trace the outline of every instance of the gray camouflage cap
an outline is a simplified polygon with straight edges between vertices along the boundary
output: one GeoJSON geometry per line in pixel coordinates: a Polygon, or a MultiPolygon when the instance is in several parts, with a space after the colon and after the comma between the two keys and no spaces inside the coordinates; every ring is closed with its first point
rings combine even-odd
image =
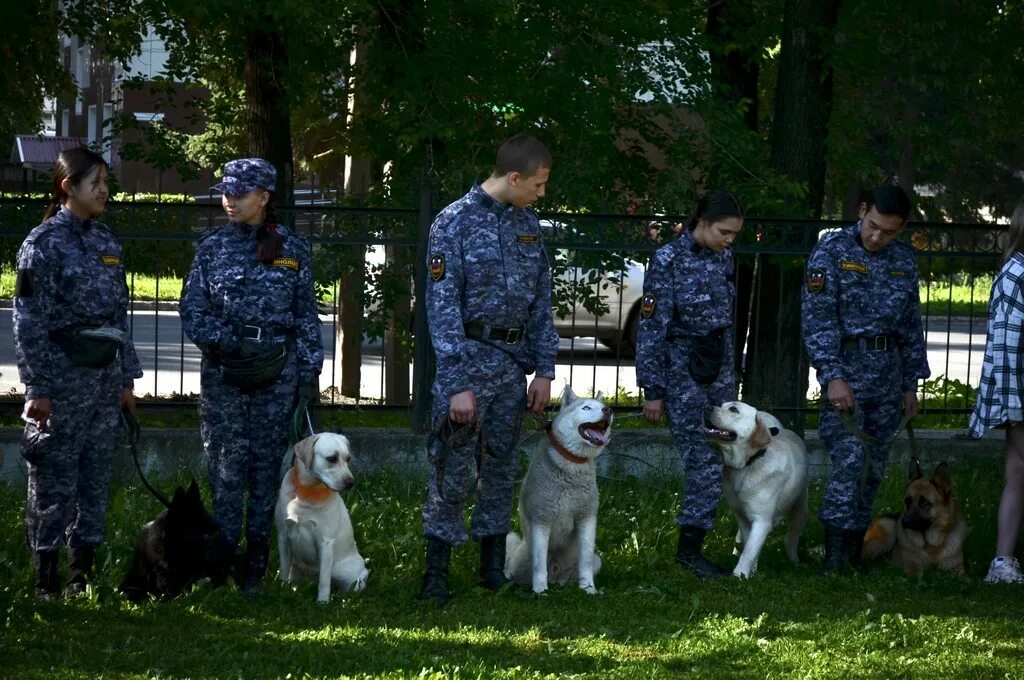
{"type": "Polygon", "coordinates": [[[221,182],[211,187],[211,190],[234,196],[240,196],[256,189],[262,189],[274,192],[276,184],[276,169],[267,161],[261,158],[243,158],[230,161],[224,165],[221,182]]]}

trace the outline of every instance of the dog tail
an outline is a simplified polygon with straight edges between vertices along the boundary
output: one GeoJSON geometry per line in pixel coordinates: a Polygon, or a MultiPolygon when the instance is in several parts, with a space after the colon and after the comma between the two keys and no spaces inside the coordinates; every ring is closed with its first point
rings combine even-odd
{"type": "Polygon", "coordinates": [[[863,559],[874,559],[891,553],[895,545],[896,539],[896,517],[887,515],[878,518],[870,525],[865,534],[862,555],[863,559]]]}

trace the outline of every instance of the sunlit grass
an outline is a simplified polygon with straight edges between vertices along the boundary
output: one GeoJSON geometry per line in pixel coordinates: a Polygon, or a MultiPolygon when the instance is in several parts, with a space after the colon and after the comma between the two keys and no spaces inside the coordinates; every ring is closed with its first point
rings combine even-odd
{"type": "MultiPolygon", "coordinates": [[[[676,479],[603,483],[598,543],[606,564],[596,579],[602,594],[592,598],[569,586],[532,598],[514,587],[495,595],[474,586],[478,549],[473,543],[455,550],[452,579],[455,599],[443,611],[415,600],[424,558],[420,522],[423,480],[404,476],[367,477],[346,497],[371,574],[367,591],[334,598],[328,606],[315,605],[315,586],[272,586],[251,600],[235,591],[200,585],[179,600],[130,605],[113,591],[127,565],[136,530],[160,508],[136,486],[117,490],[112,501],[107,545],[100,553],[101,574],[90,597],[40,606],[34,601],[22,526],[24,490],[0,485],[0,609],[6,621],[0,631],[0,673],[17,678],[146,677],[173,678],[303,677],[464,678],[583,677],[591,678],[758,677],[1019,677],[1024,671],[1024,625],[1019,617],[1024,588],[979,583],[992,552],[1001,465],[996,461],[953,462],[953,475],[959,497],[974,528],[967,541],[970,581],[931,572],[910,581],[885,565],[863,578],[822,579],[817,573],[822,534],[814,520],[803,537],[804,564],[795,568],[785,561],[779,531],[771,536],[761,559],[761,574],[748,581],[700,582],[684,574],[670,559],[675,547],[676,479]]],[[[708,543],[708,553],[719,562],[733,563],[730,548],[735,526],[723,510],[708,543]]],[[[883,488],[878,510],[896,510],[902,505],[902,471],[892,469],[883,488]]],[[[816,510],[821,493],[815,486],[811,507],[816,510]]]]}

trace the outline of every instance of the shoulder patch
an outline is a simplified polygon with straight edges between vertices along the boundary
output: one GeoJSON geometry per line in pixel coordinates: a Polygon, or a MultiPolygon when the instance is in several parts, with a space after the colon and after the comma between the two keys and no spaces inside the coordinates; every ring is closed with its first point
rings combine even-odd
{"type": "Polygon", "coordinates": [[[517,243],[530,244],[537,244],[539,241],[539,234],[528,234],[517,234],[516,239],[517,243]]]}
{"type": "Polygon", "coordinates": [[[814,268],[807,271],[807,290],[813,294],[819,294],[824,288],[826,277],[825,271],[820,268],[814,268]]]}
{"type": "Polygon", "coordinates": [[[650,318],[654,314],[656,307],[656,294],[648,293],[643,296],[641,303],[641,315],[645,318],[650,318]]]}
{"type": "Polygon", "coordinates": [[[299,261],[294,258],[280,257],[273,260],[271,264],[274,266],[286,267],[298,271],[299,269],[299,261]]]}
{"type": "Polygon", "coordinates": [[[116,266],[121,264],[120,258],[115,255],[102,255],[101,259],[104,265],[112,266],[116,266]]]}
{"type": "Polygon", "coordinates": [[[34,270],[30,268],[17,269],[16,279],[14,289],[14,296],[24,298],[32,297],[34,294],[34,270]]]}
{"type": "Polygon", "coordinates": [[[429,262],[429,275],[431,280],[436,282],[442,280],[445,275],[445,258],[444,254],[439,252],[431,255],[429,262]]]}
{"type": "Polygon", "coordinates": [[[854,261],[842,261],[840,267],[843,270],[850,271],[854,271],[864,275],[868,275],[868,269],[864,264],[854,261]]]}

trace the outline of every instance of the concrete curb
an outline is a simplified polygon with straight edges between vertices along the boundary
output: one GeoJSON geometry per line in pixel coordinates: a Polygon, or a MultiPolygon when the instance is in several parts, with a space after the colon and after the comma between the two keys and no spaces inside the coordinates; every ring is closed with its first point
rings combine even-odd
{"type": "MultiPolygon", "coordinates": [[[[644,430],[616,430],[609,446],[598,461],[598,471],[601,476],[612,479],[637,478],[643,480],[658,480],[663,488],[678,488],[680,474],[677,452],[667,429],[644,430]]],[[[384,473],[425,479],[429,468],[425,458],[426,435],[414,435],[405,429],[359,428],[346,431],[354,453],[353,471],[361,477],[384,473]]],[[[140,464],[150,480],[168,480],[186,471],[201,479],[205,477],[205,461],[198,429],[149,429],[143,431],[139,444],[140,464]]],[[[917,431],[921,460],[927,470],[942,459],[956,465],[974,460],[998,458],[1003,454],[1003,439],[997,431],[978,441],[954,438],[960,431],[942,430],[917,431]]],[[[26,482],[25,466],[19,450],[22,430],[18,428],[0,428],[0,481],[23,486],[26,482]]],[[[805,437],[808,448],[812,484],[823,480],[827,464],[823,454],[823,446],[816,431],[809,431],[805,437]]],[[[114,483],[119,485],[138,482],[129,449],[119,448],[115,451],[114,483]]],[[[904,437],[894,442],[891,457],[893,465],[904,466],[910,457],[909,442],[904,437]]],[[[538,434],[530,433],[524,437],[521,449],[524,455],[532,453],[538,434]]]]}

